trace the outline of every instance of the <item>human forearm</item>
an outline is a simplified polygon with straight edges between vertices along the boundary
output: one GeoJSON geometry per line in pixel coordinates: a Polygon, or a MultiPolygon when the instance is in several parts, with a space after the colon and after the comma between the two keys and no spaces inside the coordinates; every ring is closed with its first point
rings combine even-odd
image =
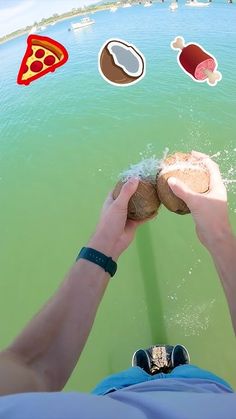
{"type": "MultiPolygon", "coordinates": [[[[47,385],[47,389],[54,390],[58,390],[64,387],[76,364],[82,351],[94,321],[97,309],[104,293],[110,277],[101,267],[81,258],[72,268],[56,293],[16,339],[8,349],[22,358],[24,362],[36,371],[47,385]]],[[[95,242],[91,241],[90,244],[102,251],[102,249],[97,247],[95,242]]],[[[108,245],[106,245],[108,256],[110,256],[108,249],[108,245]]]]}
{"type": "Polygon", "coordinates": [[[168,179],[169,185],[174,193],[186,203],[193,217],[196,226],[196,230],[198,237],[203,245],[209,250],[213,259],[221,280],[228,303],[235,332],[236,334],[236,241],[231,229],[228,211],[227,198],[227,192],[220,173],[219,166],[206,155],[201,153],[192,151],[192,157],[198,160],[198,163],[203,164],[209,173],[209,190],[203,194],[197,193],[183,182],[173,178],[168,179]]]}
{"type": "MultiPolygon", "coordinates": [[[[0,370],[1,368],[1,358],[5,373],[7,377],[11,369],[11,379],[7,386],[2,386],[2,394],[28,389],[27,391],[36,391],[35,386],[40,391],[54,391],[63,388],[79,358],[85,344],[93,323],[97,309],[110,279],[110,275],[99,266],[81,258],[72,268],[59,289],[38,314],[31,321],[23,331],[7,349],[0,354],[0,370]],[[14,365],[16,361],[19,365],[21,373],[17,385],[14,365]],[[21,382],[21,376],[24,376],[25,386],[21,382]]],[[[123,186],[119,196],[114,202],[111,192],[105,201],[99,222],[95,232],[87,245],[116,260],[132,241],[139,223],[131,220],[127,220],[127,209],[129,200],[136,190],[138,185],[138,180],[129,179],[123,186]]],[[[0,394],[1,392],[1,382],[5,382],[4,377],[0,377],[0,394]]]]}
{"type": "Polygon", "coordinates": [[[231,231],[227,228],[224,232],[223,228],[220,233],[221,234],[216,235],[215,239],[210,242],[206,246],[210,253],[213,259],[223,287],[227,300],[235,333],[236,335],[236,238],[231,231]]]}

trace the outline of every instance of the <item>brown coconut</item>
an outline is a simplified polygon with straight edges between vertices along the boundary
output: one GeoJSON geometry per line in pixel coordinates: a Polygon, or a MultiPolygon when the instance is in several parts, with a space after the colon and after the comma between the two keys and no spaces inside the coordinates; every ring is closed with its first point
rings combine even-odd
{"type": "Polygon", "coordinates": [[[203,193],[207,192],[209,189],[210,176],[208,170],[195,158],[189,153],[182,153],[178,152],[167,157],[164,161],[163,168],[157,177],[157,190],[160,201],[171,211],[181,215],[191,213],[185,202],[176,196],[172,191],[168,184],[167,180],[171,177],[175,177],[185,183],[193,192],[203,193]],[[176,164],[180,164],[182,167],[176,167],[176,164]],[[193,167],[188,167],[189,163],[193,167]]]}
{"type": "MultiPolygon", "coordinates": [[[[144,220],[157,214],[160,203],[155,185],[153,182],[146,180],[140,180],[137,190],[131,198],[128,205],[128,218],[134,220],[144,220]]],[[[122,181],[118,182],[113,191],[113,198],[115,199],[119,196],[123,183],[122,181]]]]}
{"type": "Polygon", "coordinates": [[[144,70],[144,62],[143,58],[138,51],[124,42],[122,42],[119,40],[110,40],[103,48],[100,53],[100,57],[99,61],[100,69],[103,75],[107,79],[113,83],[120,85],[125,84],[129,84],[137,81],[137,79],[141,78],[143,74],[144,70]],[[142,64],[142,71],[140,76],[134,77],[126,73],[124,69],[115,63],[112,53],[109,51],[108,47],[111,42],[116,42],[117,44],[124,45],[132,50],[136,54],[140,57],[142,64]]]}

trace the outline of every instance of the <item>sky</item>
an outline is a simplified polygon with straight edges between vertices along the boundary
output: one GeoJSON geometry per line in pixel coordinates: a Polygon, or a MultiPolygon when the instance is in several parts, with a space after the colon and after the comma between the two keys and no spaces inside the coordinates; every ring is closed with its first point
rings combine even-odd
{"type": "Polygon", "coordinates": [[[38,21],[45,17],[49,17],[55,13],[59,14],[70,10],[75,7],[79,7],[93,3],[97,3],[98,0],[0,0],[0,36],[13,32],[15,30],[34,23],[36,21],[38,21]]]}

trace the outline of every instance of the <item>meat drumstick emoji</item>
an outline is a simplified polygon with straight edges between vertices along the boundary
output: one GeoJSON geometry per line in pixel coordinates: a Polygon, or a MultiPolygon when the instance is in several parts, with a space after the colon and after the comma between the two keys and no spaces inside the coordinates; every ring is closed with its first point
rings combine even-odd
{"type": "Polygon", "coordinates": [[[172,49],[179,49],[180,51],[177,58],[179,64],[188,75],[193,78],[194,81],[202,82],[206,81],[211,86],[215,86],[219,80],[221,80],[222,76],[220,72],[216,71],[218,64],[216,59],[212,56],[207,53],[200,45],[196,44],[188,44],[184,45],[184,41],[183,37],[176,37],[174,41],[171,44],[172,49]]]}

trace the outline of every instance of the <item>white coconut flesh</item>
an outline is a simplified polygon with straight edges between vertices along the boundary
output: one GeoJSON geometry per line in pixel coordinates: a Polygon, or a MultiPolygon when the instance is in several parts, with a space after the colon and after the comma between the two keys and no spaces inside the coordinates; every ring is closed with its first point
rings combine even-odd
{"type": "Polygon", "coordinates": [[[130,76],[136,78],[141,76],[143,72],[143,61],[139,54],[138,54],[133,47],[124,44],[118,41],[112,41],[107,45],[108,50],[112,56],[115,64],[124,70],[125,73],[130,76]]]}

